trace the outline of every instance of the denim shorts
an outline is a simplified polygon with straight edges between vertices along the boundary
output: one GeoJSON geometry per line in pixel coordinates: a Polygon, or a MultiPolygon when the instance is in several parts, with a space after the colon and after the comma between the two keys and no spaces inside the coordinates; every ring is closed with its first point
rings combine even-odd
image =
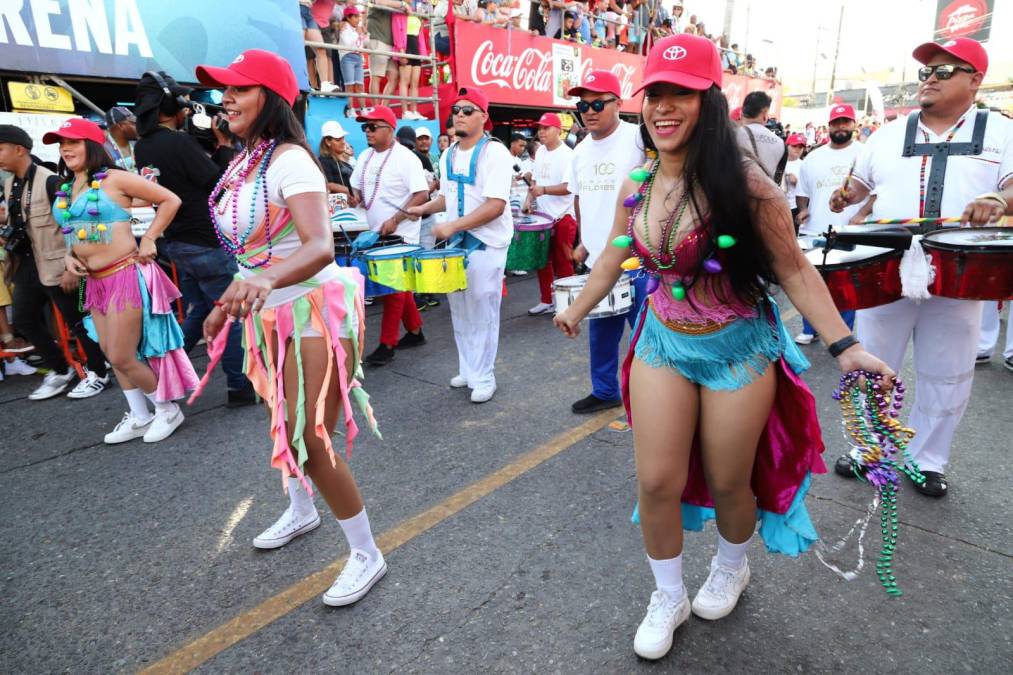
{"type": "Polygon", "coordinates": [[[312,16],[310,7],[305,5],[300,4],[300,13],[302,26],[303,30],[315,29],[319,29],[319,28],[312,16]]]}
{"type": "Polygon", "coordinates": [[[343,79],[345,85],[360,85],[364,84],[363,59],[361,53],[348,53],[342,56],[340,63],[340,68],[343,79]]]}

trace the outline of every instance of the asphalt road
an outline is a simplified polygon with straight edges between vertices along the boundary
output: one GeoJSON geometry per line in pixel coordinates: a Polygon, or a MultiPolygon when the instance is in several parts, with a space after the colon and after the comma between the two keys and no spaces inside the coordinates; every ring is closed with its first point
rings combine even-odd
{"type": "MultiPolygon", "coordinates": [[[[249,541],[280,514],[287,500],[268,461],[267,419],[260,408],[226,410],[220,372],[177,433],[162,443],[106,446],[100,441],[125,410],[118,389],[87,400],[27,401],[38,377],[16,377],[0,383],[3,601],[0,605],[0,673],[109,673],[158,668],[212,672],[450,673],[809,672],[1010,673],[1013,633],[1012,376],[997,358],[977,371],[973,398],[953,451],[950,497],[936,502],[905,489],[900,497],[901,541],[895,567],[904,595],[896,600],[883,594],[873,572],[878,533],[873,526],[865,540],[865,570],[850,583],[833,574],[811,553],[794,560],[765,553],[758,539],[749,553],[754,578],[733,615],[714,624],[693,618],[677,631],[673,653],[657,664],[639,661],[631,643],[653,587],[638,531],[628,520],[636,494],[631,433],[606,426],[617,414],[588,418],[571,415],[568,405],[588,392],[585,337],[570,342],[554,331],[549,318],[526,316],[538,293],[533,277],[511,279],[503,313],[497,396],[481,407],[447,385],[457,365],[446,305],[425,312],[427,345],[401,354],[386,368],[368,370],[365,385],[372,396],[384,439],[362,436],[351,462],[390,566],[389,574],[355,607],[331,610],[318,600],[347,551],[337,523],[326,517],[321,528],[274,552],[256,551],[249,541]]],[[[829,544],[846,534],[873,498],[870,487],[829,474],[816,477],[807,503],[819,530],[829,544]]],[[[822,346],[806,347],[814,365],[806,376],[820,403],[828,463],[844,449],[836,405],[829,396],[838,374],[822,346]]],[[[712,527],[686,537],[685,578],[691,594],[703,583],[716,538],[712,527]]],[[[859,553],[853,543],[832,560],[853,568],[859,553]]],[[[378,334],[379,305],[369,309],[369,350],[378,334]]]]}

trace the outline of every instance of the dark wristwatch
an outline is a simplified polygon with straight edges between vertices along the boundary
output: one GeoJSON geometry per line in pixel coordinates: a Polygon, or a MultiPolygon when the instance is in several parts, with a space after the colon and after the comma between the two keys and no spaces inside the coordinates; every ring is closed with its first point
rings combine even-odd
{"type": "Polygon", "coordinates": [[[828,346],[828,350],[831,356],[835,358],[839,357],[842,353],[851,347],[859,343],[858,339],[852,334],[846,336],[828,346]]]}

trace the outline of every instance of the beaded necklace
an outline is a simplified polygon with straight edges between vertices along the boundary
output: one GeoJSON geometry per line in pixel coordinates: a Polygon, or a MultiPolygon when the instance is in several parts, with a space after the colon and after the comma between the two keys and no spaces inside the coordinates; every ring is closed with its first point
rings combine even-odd
{"type": "MultiPolygon", "coordinates": [[[[924,217],[925,212],[926,194],[926,172],[929,159],[929,155],[927,154],[922,156],[919,178],[919,218],[924,217]]],[[[967,119],[966,114],[952,129],[944,142],[949,144],[967,119]]],[[[930,142],[929,133],[923,129],[922,132],[926,143],[930,142]]]]}
{"type": "Polygon", "coordinates": [[[386,156],[380,166],[375,180],[372,192],[368,200],[366,198],[365,182],[369,164],[376,154],[376,150],[371,148],[369,156],[364,161],[363,169],[360,177],[359,191],[362,196],[362,205],[364,209],[368,211],[375,201],[383,172],[387,163],[394,154],[394,147],[395,143],[388,151],[386,156]]]}
{"type": "Polygon", "coordinates": [[[850,455],[852,470],[856,476],[874,486],[877,491],[881,506],[882,549],[876,566],[879,579],[887,593],[894,596],[902,595],[892,569],[892,559],[896,549],[899,526],[896,495],[902,472],[919,485],[926,480],[906,449],[916,431],[901,425],[898,419],[904,396],[905,388],[899,377],[895,379],[892,406],[888,394],[883,394],[882,375],[861,371],[851,371],[843,375],[832,397],[840,402],[845,433],[853,448],[850,455]],[[865,380],[864,390],[860,380],[863,376],[865,380]]]}
{"type": "Polygon", "coordinates": [[[650,240],[649,209],[654,181],[661,162],[655,162],[651,170],[650,176],[642,185],[640,189],[644,197],[636,202],[629,217],[628,230],[631,235],[637,219],[642,211],[643,217],[642,231],[644,246],[651,261],[658,270],[667,270],[673,268],[676,263],[673,246],[675,236],[690,201],[690,190],[688,186],[676,207],[662,225],[658,249],[653,248],[650,240]]]}
{"type": "Polygon", "coordinates": [[[239,264],[249,269],[254,269],[268,264],[272,256],[273,242],[271,235],[269,212],[269,197],[266,173],[277,145],[275,141],[265,141],[260,142],[253,150],[238,157],[232,162],[209,196],[208,203],[212,220],[217,223],[218,215],[223,215],[231,206],[232,218],[232,239],[224,235],[216,223],[214,230],[222,248],[235,257],[239,264]],[[256,220],[258,191],[263,201],[267,258],[257,263],[249,264],[243,259],[247,249],[248,239],[253,232],[257,224],[256,220]],[[247,228],[241,235],[239,232],[239,203],[242,189],[248,177],[256,170],[247,228]]]}
{"type": "Polygon", "coordinates": [[[56,216],[67,247],[71,247],[76,243],[96,243],[109,244],[112,240],[112,231],[105,223],[99,222],[100,210],[97,204],[102,181],[109,175],[107,169],[103,167],[95,173],[86,184],[88,188],[84,193],[87,205],[79,209],[75,209],[82,193],[75,200],[73,196],[73,182],[64,182],[56,193],[57,198],[55,204],[56,216]],[[75,222],[73,226],[69,222],[73,217],[78,221],[84,220],[85,215],[89,216],[91,222],[75,222]]]}

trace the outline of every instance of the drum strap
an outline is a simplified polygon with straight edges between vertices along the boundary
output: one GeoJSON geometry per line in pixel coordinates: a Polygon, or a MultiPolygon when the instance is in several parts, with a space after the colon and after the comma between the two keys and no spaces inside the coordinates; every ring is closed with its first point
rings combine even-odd
{"type": "Polygon", "coordinates": [[[924,211],[920,216],[930,218],[937,218],[941,216],[940,212],[948,157],[955,155],[977,155],[981,154],[988,115],[988,111],[980,110],[976,113],[971,142],[957,142],[917,143],[919,112],[912,112],[908,118],[902,156],[907,157],[917,156],[922,157],[928,156],[932,159],[930,172],[923,197],[924,201],[924,211]]]}
{"type": "Polygon", "coordinates": [[[483,136],[476,145],[470,159],[468,174],[459,174],[454,172],[454,161],[458,146],[457,142],[451,147],[447,161],[448,167],[448,179],[455,181],[458,185],[457,195],[458,209],[458,217],[464,217],[465,199],[465,194],[464,185],[475,185],[477,173],[476,172],[479,159],[482,152],[489,140],[489,136],[483,136]]]}

